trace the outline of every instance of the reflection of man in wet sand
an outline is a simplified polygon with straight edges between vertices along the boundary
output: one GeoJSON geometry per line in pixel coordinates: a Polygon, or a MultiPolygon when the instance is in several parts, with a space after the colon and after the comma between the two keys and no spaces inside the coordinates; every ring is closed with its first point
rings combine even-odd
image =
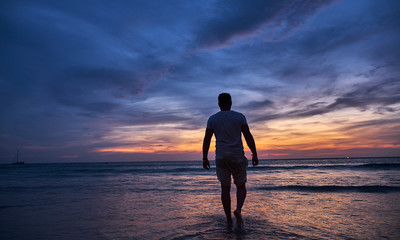
{"type": "Polygon", "coordinates": [[[247,124],[245,116],[239,112],[231,111],[232,102],[230,94],[226,93],[221,93],[218,97],[218,104],[221,111],[213,115],[208,119],[207,126],[203,143],[203,168],[209,169],[210,165],[208,159],[208,153],[212,135],[215,134],[216,142],[216,168],[217,176],[221,184],[221,199],[227,220],[228,226],[232,226],[231,207],[230,191],[231,183],[231,175],[233,176],[234,182],[237,188],[237,206],[234,212],[236,220],[236,227],[242,230],[244,225],[241,214],[241,210],[246,197],[246,170],[248,162],[244,154],[243,146],[241,138],[241,132],[243,134],[248,146],[252,153],[252,165],[258,165],[258,159],[256,149],[255,142],[247,124]]]}

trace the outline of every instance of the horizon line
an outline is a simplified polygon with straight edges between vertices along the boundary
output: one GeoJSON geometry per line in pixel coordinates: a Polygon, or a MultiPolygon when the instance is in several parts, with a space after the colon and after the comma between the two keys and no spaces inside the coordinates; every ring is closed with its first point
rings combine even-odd
{"type": "MultiPolygon", "coordinates": [[[[146,160],[132,161],[93,161],[71,162],[36,162],[28,163],[30,162],[25,162],[25,164],[68,164],[89,163],[102,163],[106,164],[115,163],[153,163],[164,162],[162,163],[171,162],[188,162],[203,161],[199,159],[200,160],[164,160],[166,161],[160,160],[152,160],[144,161],[146,160]]],[[[265,158],[259,159],[259,161],[280,160],[284,160],[288,161],[293,160],[312,160],[333,159],[363,159],[384,158],[400,158],[400,156],[384,156],[380,157],[334,157],[302,158],[265,158]]],[[[0,165],[9,165],[13,163],[11,163],[0,163],[0,165]]],[[[214,160],[210,160],[208,161],[215,162],[215,160],[214,160]]],[[[251,161],[251,159],[248,160],[251,161]]]]}

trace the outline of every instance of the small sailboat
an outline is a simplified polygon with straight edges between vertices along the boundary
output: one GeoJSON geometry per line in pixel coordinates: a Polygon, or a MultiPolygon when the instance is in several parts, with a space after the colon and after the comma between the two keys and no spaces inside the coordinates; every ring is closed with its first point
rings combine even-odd
{"type": "Polygon", "coordinates": [[[13,160],[13,164],[18,165],[24,164],[24,162],[19,160],[19,150],[17,150],[17,152],[13,160]]]}

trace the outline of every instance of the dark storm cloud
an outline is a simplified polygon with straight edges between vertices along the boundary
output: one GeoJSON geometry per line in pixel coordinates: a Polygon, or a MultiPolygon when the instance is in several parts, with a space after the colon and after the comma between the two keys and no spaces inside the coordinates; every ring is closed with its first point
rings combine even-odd
{"type": "Polygon", "coordinates": [[[220,1],[214,14],[214,18],[206,22],[202,28],[198,31],[197,35],[196,44],[201,48],[208,48],[219,47],[225,45],[236,38],[242,38],[254,35],[260,30],[268,25],[271,30],[270,37],[275,38],[279,38],[284,36],[298,27],[303,24],[306,18],[314,14],[323,7],[332,3],[334,1],[288,1],[282,0],[266,1],[260,0],[244,1],[236,0],[234,1],[220,1]]]}

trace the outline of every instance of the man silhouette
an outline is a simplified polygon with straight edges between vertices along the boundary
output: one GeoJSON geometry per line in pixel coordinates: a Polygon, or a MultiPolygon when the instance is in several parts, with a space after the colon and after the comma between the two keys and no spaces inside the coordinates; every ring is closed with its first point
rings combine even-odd
{"type": "Polygon", "coordinates": [[[203,143],[203,168],[210,169],[208,157],[208,153],[212,135],[215,134],[216,142],[216,156],[215,160],[217,177],[221,184],[221,199],[227,220],[228,227],[232,226],[230,191],[231,185],[231,174],[237,189],[236,195],[237,199],[237,206],[234,212],[236,220],[236,227],[242,230],[244,226],[241,212],[246,196],[246,188],[245,184],[247,180],[247,176],[246,169],[248,165],[248,161],[245,157],[241,137],[242,132],[246,142],[252,153],[252,162],[253,166],[258,165],[258,160],[254,138],[250,132],[245,116],[243,114],[231,110],[232,102],[231,97],[229,93],[221,93],[218,97],[218,104],[221,111],[213,115],[208,119],[207,126],[203,143]]]}

